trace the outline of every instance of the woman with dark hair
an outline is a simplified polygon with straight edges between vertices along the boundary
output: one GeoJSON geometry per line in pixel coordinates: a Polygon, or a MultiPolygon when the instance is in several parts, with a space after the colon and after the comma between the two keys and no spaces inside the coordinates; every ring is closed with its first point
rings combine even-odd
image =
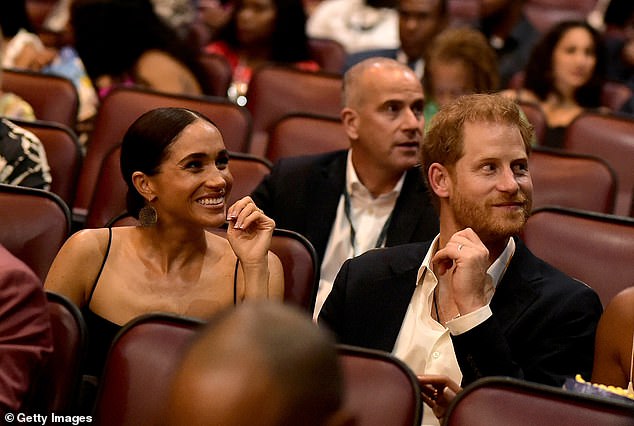
{"type": "Polygon", "coordinates": [[[257,298],[281,299],[283,295],[283,272],[281,262],[269,249],[275,222],[262,213],[248,196],[230,206],[226,204],[233,181],[230,171],[230,160],[221,135],[216,126],[201,114],[181,108],[161,108],[147,112],[132,124],[123,139],[121,153],[121,169],[128,187],[128,212],[140,220],[140,226],[117,227],[109,229],[85,229],[71,236],[59,252],[45,280],[45,289],[64,295],[82,309],[88,326],[90,342],[86,371],[89,375],[100,376],[111,341],[125,323],[145,313],[161,311],[206,319],[221,308],[257,298]],[[206,230],[222,226],[228,220],[227,239],[206,230]]]}
{"type": "Polygon", "coordinates": [[[73,0],[71,7],[71,25],[76,49],[86,68],[88,74],[103,97],[115,85],[140,85],[159,91],[181,94],[196,95],[209,92],[205,83],[204,73],[197,59],[197,52],[193,50],[155,13],[152,3],[148,0],[73,0]]]}
{"type": "Polygon", "coordinates": [[[204,49],[209,53],[221,54],[227,58],[233,70],[233,82],[228,94],[231,99],[240,103],[244,102],[244,95],[254,69],[268,63],[292,65],[301,69],[317,71],[320,65],[310,59],[308,40],[305,30],[306,16],[301,0],[237,0],[234,5],[233,13],[228,23],[219,34],[217,39],[204,49]]]}
{"type": "Polygon", "coordinates": [[[584,21],[563,21],[551,28],[534,47],[525,70],[523,88],[517,90],[508,90],[503,93],[511,97],[539,104],[545,114],[548,126],[543,144],[552,147],[562,147],[565,130],[572,120],[585,110],[601,107],[601,91],[604,80],[605,55],[599,33],[584,21]]]}

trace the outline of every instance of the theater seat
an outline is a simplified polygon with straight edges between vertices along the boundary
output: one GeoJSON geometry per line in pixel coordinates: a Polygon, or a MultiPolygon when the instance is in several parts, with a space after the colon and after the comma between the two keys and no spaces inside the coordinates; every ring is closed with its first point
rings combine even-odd
{"type": "Polygon", "coordinates": [[[100,382],[93,421],[98,425],[107,425],[130,426],[159,424],[164,401],[167,396],[172,375],[183,350],[188,342],[202,322],[191,318],[168,314],[147,314],[131,321],[123,327],[113,342],[109,352],[102,377],[100,382]]]}
{"type": "Polygon", "coordinates": [[[205,74],[207,89],[206,95],[221,97],[226,97],[228,88],[229,88],[233,78],[231,66],[225,57],[217,54],[203,53],[199,54],[197,59],[201,66],[205,74]]]}
{"type": "Polygon", "coordinates": [[[345,395],[344,408],[355,417],[357,426],[421,426],[422,406],[419,384],[413,372],[401,361],[389,353],[344,345],[338,345],[338,352],[343,371],[345,395]]]}
{"type": "Polygon", "coordinates": [[[29,405],[29,411],[33,413],[42,412],[63,415],[77,415],[79,390],[82,368],[87,342],[87,328],[83,317],[78,307],[65,297],[59,294],[48,291],[46,292],[48,311],[50,315],[53,338],[53,351],[46,363],[43,376],[39,379],[34,389],[33,400],[29,405]]]}
{"type": "Polygon", "coordinates": [[[544,139],[547,127],[546,117],[539,104],[532,102],[521,100],[516,100],[517,105],[518,104],[528,120],[532,124],[534,128],[537,145],[543,144],[544,139]]]}
{"type": "Polygon", "coordinates": [[[612,214],[614,210],[617,182],[616,174],[607,162],[597,157],[583,154],[576,154],[559,150],[535,147],[529,158],[529,168],[533,183],[533,209],[548,206],[558,206],[612,214]]]}
{"type": "Polygon", "coordinates": [[[618,188],[614,213],[620,215],[628,216],[632,204],[634,187],[634,119],[628,116],[607,113],[589,112],[583,113],[573,120],[567,129],[564,139],[564,149],[570,152],[587,154],[602,158],[615,170],[618,180],[618,188]]]}
{"type": "Polygon", "coordinates": [[[0,184],[0,243],[15,256],[27,264],[43,282],[57,253],[70,234],[70,211],[68,207],[60,197],[53,193],[43,190],[0,184]]]}
{"type": "Polygon", "coordinates": [[[621,426],[632,425],[634,417],[634,404],[576,392],[506,377],[487,377],[474,382],[459,393],[450,406],[446,415],[443,426],[524,426],[529,425],[552,426],[596,426],[600,425],[621,426]]]}
{"type": "Polygon", "coordinates": [[[79,105],[79,95],[71,80],[58,76],[24,70],[8,69],[2,69],[2,90],[8,92],[17,94],[29,103],[33,108],[37,119],[56,122],[75,130],[79,105]]]}
{"type": "Polygon", "coordinates": [[[35,134],[43,144],[50,168],[52,179],[50,190],[61,197],[71,207],[76,191],[79,173],[81,168],[83,154],[76,134],[71,128],[55,122],[39,120],[29,121],[10,119],[13,123],[35,134]]]}
{"type": "Polygon", "coordinates": [[[347,52],[342,44],[333,39],[321,38],[309,38],[308,41],[309,52],[311,59],[318,63],[322,71],[338,74],[342,73],[347,57],[347,52]]]}
{"type": "Polygon", "coordinates": [[[321,115],[304,113],[293,113],[283,117],[274,123],[270,131],[266,154],[266,158],[273,162],[285,157],[315,154],[349,148],[349,141],[343,125],[340,119],[321,115]]]}
{"type": "Polygon", "coordinates": [[[247,91],[247,102],[246,106],[250,111],[253,118],[253,135],[249,152],[261,156],[265,155],[269,132],[273,124],[289,113],[310,113],[324,115],[332,117],[339,117],[341,102],[342,76],[336,74],[305,71],[291,67],[277,66],[264,66],[254,72],[247,91]]]}
{"type": "Polygon", "coordinates": [[[529,249],[537,256],[571,276],[584,282],[597,292],[604,306],[620,291],[634,283],[634,218],[630,218],[571,209],[549,207],[533,211],[523,230],[522,237],[529,249]]]}

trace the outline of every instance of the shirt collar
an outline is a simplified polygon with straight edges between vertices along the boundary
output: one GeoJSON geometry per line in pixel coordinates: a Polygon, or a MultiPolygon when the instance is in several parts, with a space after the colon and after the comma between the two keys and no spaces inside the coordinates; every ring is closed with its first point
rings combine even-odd
{"type": "MultiPolygon", "coordinates": [[[[360,191],[364,194],[371,196],[369,191],[363,184],[358,177],[351,160],[352,153],[350,149],[347,156],[346,179],[346,188],[349,194],[353,194],[360,191]]],[[[381,195],[376,198],[384,198],[398,196],[402,189],[405,180],[406,172],[405,171],[391,191],[381,195]]]]}

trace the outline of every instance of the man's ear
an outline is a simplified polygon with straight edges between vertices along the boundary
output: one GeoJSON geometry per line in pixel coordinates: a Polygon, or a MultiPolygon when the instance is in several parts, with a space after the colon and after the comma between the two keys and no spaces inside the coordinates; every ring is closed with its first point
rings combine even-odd
{"type": "Polygon", "coordinates": [[[359,127],[358,119],[358,115],[356,111],[347,107],[342,110],[340,115],[342,124],[347,135],[350,140],[354,140],[358,139],[358,125],[359,127]]]}
{"type": "Polygon", "coordinates": [[[146,174],[142,172],[137,171],[132,174],[132,182],[137,191],[144,198],[149,201],[152,201],[157,196],[155,195],[152,183],[149,178],[146,174]]]}
{"type": "Polygon", "coordinates": [[[428,170],[428,181],[431,188],[434,193],[440,198],[446,198],[450,195],[451,185],[452,183],[450,174],[448,169],[444,166],[438,163],[432,163],[428,170]]]}

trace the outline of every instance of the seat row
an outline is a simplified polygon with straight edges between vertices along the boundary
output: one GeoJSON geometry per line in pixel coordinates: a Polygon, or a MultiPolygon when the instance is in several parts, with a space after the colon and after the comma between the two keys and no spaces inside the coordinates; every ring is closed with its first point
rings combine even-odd
{"type": "MultiPolygon", "coordinates": [[[[533,211],[524,228],[522,236],[527,245],[535,254],[571,276],[581,280],[596,290],[605,306],[621,289],[634,284],[634,218],[560,207],[544,206],[533,211]]],[[[0,243],[29,266],[43,281],[58,251],[70,234],[70,211],[61,198],[47,191],[6,185],[0,186],[0,243]]],[[[282,260],[285,276],[285,301],[296,305],[311,312],[318,278],[315,249],[307,239],[298,233],[278,228],[274,233],[271,249],[282,260]]],[[[116,226],[137,223],[125,215],[105,225],[116,226]]],[[[221,228],[217,233],[225,235],[221,228]]]]}
{"type": "MultiPolygon", "coordinates": [[[[633,214],[630,210],[634,185],[634,169],[630,166],[634,155],[634,121],[601,114],[588,113],[575,122],[568,132],[573,136],[569,143],[575,150],[556,150],[536,146],[529,159],[534,185],[534,208],[553,205],[627,216],[633,214]]],[[[55,123],[14,121],[37,135],[45,146],[53,178],[51,190],[58,195],[72,208],[75,222],[81,227],[101,227],[124,210],[126,188],[119,166],[119,141],[125,129],[120,123],[124,118],[117,118],[112,126],[103,125],[106,131],[95,135],[93,148],[84,159],[75,135],[66,127],[55,123]]],[[[308,114],[290,114],[276,122],[271,131],[265,157],[232,150],[231,171],[236,181],[229,203],[250,193],[270,170],[274,161],[289,156],[319,153],[349,147],[345,131],[338,119],[308,114]]],[[[241,124],[248,126],[243,114],[236,114],[231,103],[209,104],[207,115],[218,114],[220,127],[229,149],[238,148],[245,140],[247,132],[241,124]]],[[[117,92],[124,98],[137,96],[153,100],[155,93],[126,89],[117,92]]],[[[129,109],[134,109],[134,103],[127,103],[129,109]]]]}
{"type": "MultiPolygon", "coordinates": [[[[78,221],[83,224],[93,201],[100,172],[108,156],[119,144],[127,128],[142,113],[158,106],[182,106],[202,112],[219,126],[229,151],[248,153],[265,158],[272,162],[284,156],[321,152],[349,146],[346,135],[338,117],[340,106],[341,78],[330,74],[304,72],[290,68],[273,66],[263,68],[254,74],[250,89],[248,108],[240,107],[222,98],[169,95],[136,88],[118,88],[104,99],[96,118],[86,154],[83,158],[76,144],[61,151],[56,147],[46,147],[53,164],[53,190],[69,203],[78,221]],[[75,172],[82,162],[80,172],[75,172]]],[[[593,156],[604,160],[616,175],[615,201],[613,207],[601,188],[588,187],[586,195],[599,194],[594,205],[573,204],[563,201],[556,203],[565,206],[629,216],[633,204],[634,182],[634,119],[609,113],[587,112],[578,117],[569,127],[564,146],[564,152],[593,156]]],[[[545,125],[545,117],[536,105],[521,103],[522,108],[537,130],[538,139],[545,125]]],[[[573,184],[579,174],[568,171],[561,155],[560,167],[551,168],[550,173],[559,170],[558,178],[567,175],[573,195],[582,184],[573,184]]],[[[44,134],[47,130],[33,126],[34,133],[44,134]]],[[[58,83],[61,79],[41,75],[36,78],[51,78],[58,83]]],[[[53,97],[45,96],[49,103],[58,103],[53,97]]],[[[538,198],[543,193],[536,181],[538,198]]],[[[56,141],[56,145],[73,143],[56,141]]],[[[533,174],[539,180],[541,172],[533,174]]],[[[583,182],[595,180],[590,177],[583,182]]]]}
{"type": "MultiPolygon", "coordinates": [[[[155,313],[142,316],[125,325],[112,343],[100,384],[92,420],[98,424],[119,425],[158,424],[173,372],[183,351],[203,321],[176,315],[155,313]]],[[[387,353],[340,345],[337,349],[343,372],[346,409],[354,415],[359,426],[385,425],[406,426],[420,425],[422,411],[420,390],[416,377],[404,363],[387,353]]],[[[86,324],[79,309],[63,296],[47,292],[48,304],[53,328],[54,350],[48,361],[47,373],[38,384],[29,411],[54,413],[60,415],[77,415],[81,376],[81,367],[84,361],[87,338],[86,324]]]]}
{"type": "MultiPolygon", "coordinates": [[[[182,353],[203,323],[199,320],[168,314],[148,314],[129,322],[116,337],[111,346],[100,385],[92,420],[98,424],[135,425],[140,424],[158,424],[169,390],[170,381],[182,353]]],[[[487,377],[474,382],[457,395],[449,408],[443,424],[453,426],[548,424],[586,426],[601,424],[630,425],[634,414],[634,403],[565,390],[505,377],[487,377]]],[[[343,374],[344,408],[353,415],[358,426],[386,425],[412,426],[421,424],[422,402],[418,379],[404,363],[387,353],[338,344],[337,351],[343,374]]],[[[54,351],[48,362],[47,374],[38,385],[31,409],[60,414],[76,414],[81,370],[87,336],[85,323],[79,310],[67,298],[47,292],[54,337],[54,351]]]]}

